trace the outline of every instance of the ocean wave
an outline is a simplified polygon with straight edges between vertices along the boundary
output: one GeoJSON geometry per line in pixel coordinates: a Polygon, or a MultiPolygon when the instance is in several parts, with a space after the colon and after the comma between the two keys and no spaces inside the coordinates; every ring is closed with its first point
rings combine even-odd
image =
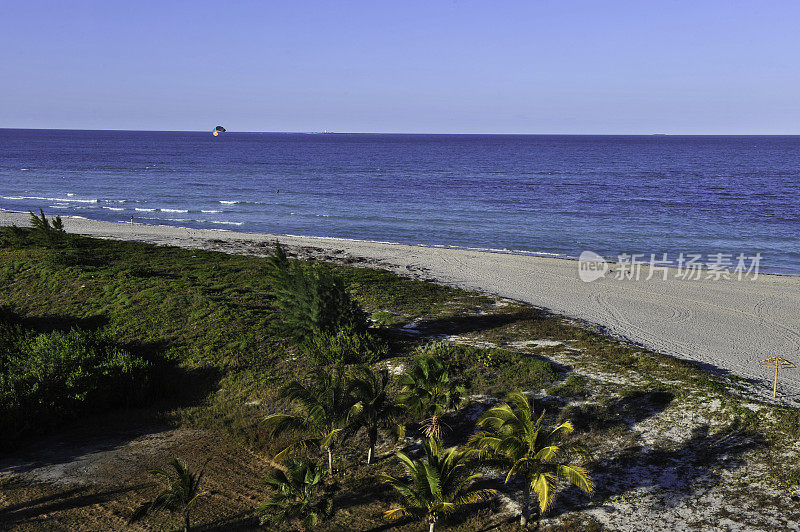
{"type": "Polygon", "coordinates": [[[199,212],[206,213],[220,213],[223,211],[217,210],[202,210],[199,212]]]}
{"type": "Polygon", "coordinates": [[[192,223],[211,224],[223,225],[240,226],[246,222],[226,221],[204,219],[182,218],[168,218],[146,217],[141,217],[144,219],[158,221],[165,221],[183,223],[188,222],[192,223]]]}
{"type": "Polygon", "coordinates": [[[219,203],[224,204],[238,204],[243,202],[236,200],[235,200],[219,200],[219,203]]]}
{"type": "Polygon", "coordinates": [[[307,217],[322,217],[329,218],[333,215],[327,214],[305,213],[290,212],[290,215],[302,216],[307,217]]]}
{"type": "Polygon", "coordinates": [[[178,209],[172,209],[162,208],[158,210],[162,211],[160,212],[175,213],[186,213],[190,212],[188,210],[178,209]]]}
{"type": "Polygon", "coordinates": [[[144,212],[154,212],[158,209],[150,208],[135,208],[135,211],[144,212]]]}
{"type": "MultiPolygon", "coordinates": [[[[98,203],[98,199],[75,199],[70,197],[66,198],[36,197],[38,196],[0,196],[0,198],[8,200],[16,201],[27,200],[33,200],[53,202],[66,202],[89,203],[98,203]]],[[[70,196],[69,194],[66,196],[70,196]]]]}
{"type": "Polygon", "coordinates": [[[113,211],[124,211],[125,209],[121,207],[113,207],[101,206],[101,208],[113,211]]]}

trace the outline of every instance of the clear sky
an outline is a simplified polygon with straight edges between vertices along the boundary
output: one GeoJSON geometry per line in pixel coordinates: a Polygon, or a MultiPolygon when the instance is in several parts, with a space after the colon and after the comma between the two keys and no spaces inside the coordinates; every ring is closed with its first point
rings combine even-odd
{"type": "Polygon", "coordinates": [[[366,132],[800,134],[800,2],[791,1],[629,1],[436,1],[266,1],[80,1],[0,0],[0,127],[177,130],[209,130],[219,123],[234,131],[343,131],[366,132]]]}

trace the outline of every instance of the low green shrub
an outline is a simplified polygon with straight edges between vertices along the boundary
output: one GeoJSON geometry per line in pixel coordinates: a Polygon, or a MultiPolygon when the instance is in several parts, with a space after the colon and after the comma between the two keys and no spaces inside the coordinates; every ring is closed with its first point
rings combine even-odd
{"type": "Polygon", "coordinates": [[[349,364],[356,363],[367,363],[371,364],[385,357],[388,351],[386,344],[367,332],[359,332],[350,327],[344,327],[333,333],[319,332],[313,336],[302,345],[302,350],[310,357],[318,363],[326,365],[341,363],[349,364]]]}
{"type": "Polygon", "coordinates": [[[41,432],[79,414],[92,410],[99,411],[142,403],[146,397],[150,375],[149,362],[114,344],[98,333],[76,329],[43,333],[28,330],[17,324],[5,322],[0,325],[0,421],[5,437],[0,446],[8,445],[17,439],[31,433],[41,432]]]}
{"type": "Polygon", "coordinates": [[[15,225],[0,227],[0,247],[20,248],[26,246],[29,241],[29,235],[30,231],[19,227],[15,225]]]}
{"type": "Polygon", "coordinates": [[[539,390],[553,383],[558,377],[553,365],[548,361],[531,355],[498,348],[487,349],[444,342],[434,342],[418,348],[418,355],[438,357],[445,362],[454,374],[461,375],[469,392],[473,393],[503,396],[514,390],[539,390]]]}
{"type": "Polygon", "coordinates": [[[586,377],[573,373],[568,376],[565,381],[555,386],[553,386],[547,389],[548,395],[552,395],[564,397],[569,397],[576,396],[587,397],[589,394],[589,381],[586,377]]]}

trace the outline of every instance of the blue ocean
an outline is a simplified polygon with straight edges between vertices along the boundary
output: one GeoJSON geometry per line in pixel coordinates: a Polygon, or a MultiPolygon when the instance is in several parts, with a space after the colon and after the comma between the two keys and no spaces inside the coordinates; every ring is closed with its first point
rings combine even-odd
{"type": "Polygon", "coordinates": [[[572,257],[588,249],[607,257],[637,253],[676,256],[680,253],[760,255],[763,271],[800,274],[800,136],[568,136],[224,133],[214,138],[210,132],[160,132],[17,130],[0,130],[0,209],[24,212],[41,208],[47,213],[102,220],[282,234],[307,235],[473,248],[572,257]]]}

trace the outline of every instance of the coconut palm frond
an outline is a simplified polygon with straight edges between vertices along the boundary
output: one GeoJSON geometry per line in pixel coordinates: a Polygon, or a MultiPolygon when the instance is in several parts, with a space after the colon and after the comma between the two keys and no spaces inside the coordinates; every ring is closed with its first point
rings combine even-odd
{"type": "Polygon", "coordinates": [[[302,416],[287,414],[273,414],[264,419],[264,423],[266,431],[270,437],[274,437],[289,431],[296,431],[301,432],[306,430],[309,424],[307,418],[302,416]]]}
{"type": "Polygon", "coordinates": [[[400,390],[397,402],[418,419],[423,419],[423,432],[426,437],[440,437],[444,426],[441,421],[442,416],[451,411],[460,408],[467,400],[466,392],[464,387],[451,379],[448,368],[442,360],[433,356],[423,356],[415,359],[413,365],[399,378],[400,390]]]}
{"type": "Polygon", "coordinates": [[[388,510],[384,512],[384,517],[388,520],[397,520],[408,517],[419,517],[425,514],[420,514],[420,512],[415,509],[402,507],[388,510]]]}
{"type": "Polygon", "coordinates": [[[560,447],[557,445],[548,445],[538,450],[532,459],[543,462],[549,461],[553,459],[558,455],[560,451],[560,447]]]}
{"type": "MultiPolygon", "coordinates": [[[[527,485],[537,493],[541,514],[552,504],[555,494],[556,480],[560,478],[578,487],[587,493],[591,493],[592,487],[591,479],[585,468],[570,463],[571,455],[585,455],[586,449],[582,446],[564,439],[574,431],[574,426],[567,420],[551,430],[545,430],[545,411],[537,412],[531,399],[521,391],[508,394],[506,402],[485,411],[476,424],[487,429],[474,435],[470,438],[470,445],[482,460],[503,466],[506,470],[506,484],[515,476],[523,477],[527,485]]],[[[526,496],[523,503],[522,523],[527,523],[529,510],[526,496]]]]}
{"type": "Polygon", "coordinates": [[[184,528],[190,528],[190,511],[205,494],[201,489],[202,480],[210,458],[205,461],[199,473],[195,473],[181,460],[174,458],[170,463],[173,474],[164,469],[150,469],[151,476],[166,483],[166,488],[153,499],[137,508],[130,518],[130,522],[135,522],[155,512],[165,510],[182,512],[184,520],[184,528]]]}
{"type": "Polygon", "coordinates": [[[555,480],[554,475],[547,473],[541,473],[534,476],[530,485],[538,497],[540,513],[544,514],[553,502],[555,494],[555,480]]]}
{"type": "Polygon", "coordinates": [[[263,522],[277,522],[298,519],[307,527],[312,526],[318,522],[320,513],[324,513],[326,500],[318,496],[318,490],[321,486],[326,474],[323,468],[316,462],[310,460],[298,458],[290,458],[283,461],[284,470],[276,469],[265,479],[266,484],[274,490],[269,500],[258,506],[256,510],[263,522]]]}
{"type": "Polygon", "coordinates": [[[475,503],[492,498],[497,492],[497,490],[490,488],[482,488],[480,489],[475,489],[464,495],[457,498],[454,502],[456,506],[475,503]]]}
{"type": "Polygon", "coordinates": [[[580,466],[568,464],[559,464],[557,467],[557,474],[586,493],[591,494],[593,491],[593,482],[585,468],[580,466]]]}
{"type": "Polygon", "coordinates": [[[425,458],[413,460],[403,453],[396,453],[405,471],[403,478],[384,474],[381,478],[383,482],[392,486],[403,499],[404,503],[400,508],[391,509],[385,513],[386,519],[395,519],[403,517],[426,517],[430,523],[435,522],[437,515],[451,513],[466,504],[470,504],[490,497],[496,491],[476,484],[481,475],[474,472],[466,461],[469,453],[454,448],[444,449],[440,441],[431,438],[423,443],[425,458]]]}
{"type": "Polygon", "coordinates": [[[301,440],[292,444],[276,455],[277,460],[287,456],[291,449],[302,448],[313,446],[327,451],[329,459],[329,473],[333,473],[333,449],[353,434],[352,425],[353,419],[358,416],[362,408],[352,393],[352,388],[347,374],[341,366],[333,368],[320,368],[312,374],[308,384],[294,380],[282,388],[282,394],[288,399],[295,401],[298,407],[296,414],[274,414],[265,419],[265,426],[271,438],[286,432],[297,432],[305,437],[301,440]]]}
{"type": "Polygon", "coordinates": [[[550,438],[561,438],[570,434],[574,431],[574,427],[571,421],[567,420],[551,431],[550,438]]]}

